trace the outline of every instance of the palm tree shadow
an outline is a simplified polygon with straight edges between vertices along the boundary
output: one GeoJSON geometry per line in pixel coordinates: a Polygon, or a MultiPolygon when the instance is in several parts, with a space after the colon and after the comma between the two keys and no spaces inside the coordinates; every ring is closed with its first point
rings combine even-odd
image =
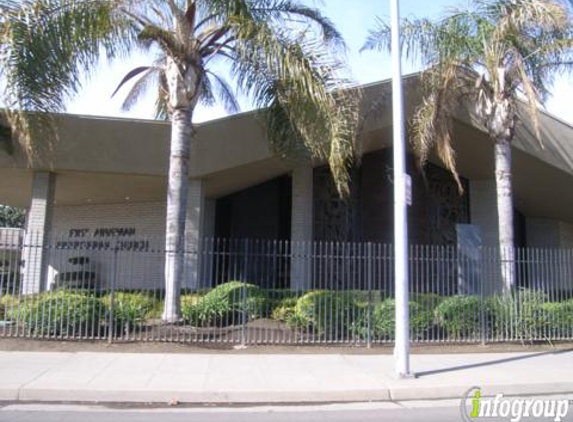
{"type": "Polygon", "coordinates": [[[555,351],[549,351],[511,357],[484,362],[456,366],[443,368],[427,371],[417,372],[416,377],[418,378],[444,373],[452,372],[475,368],[493,366],[516,361],[532,359],[543,356],[564,354],[569,353],[573,353],[573,347],[568,349],[566,349],[555,351]]]}

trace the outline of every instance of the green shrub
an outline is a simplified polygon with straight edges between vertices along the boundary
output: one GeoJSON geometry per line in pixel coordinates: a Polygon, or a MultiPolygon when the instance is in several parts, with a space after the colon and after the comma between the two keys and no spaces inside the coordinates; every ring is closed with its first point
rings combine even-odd
{"type": "Polygon", "coordinates": [[[549,328],[549,332],[553,335],[560,336],[570,336],[573,332],[573,300],[562,302],[555,302],[545,303],[541,306],[544,314],[544,318],[547,322],[549,328]]]}
{"type": "Polygon", "coordinates": [[[548,302],[548,297],[544,292],[527,289],[519,289],[513,296],[515,301],[519,304],[518,308],[519,322],[517,329],[518,335],[528,338],[539,338],[544,336],[543,331],[547,324],[547,319],[543,310],[543,305],[548,302]]]}
{"type": "Polygon", "coordinates": [[[343,333],[347,330],[351,330],[355,322],[361,318],[367,308],[367,303],[362,302],[360,297],[350,292],[314,291],[306,294],[299,298],[296,304],[293,315],[287,318],[287,322],[291,325],[297,326],[309,331],[313,331],[319,335],[327,335],[332,336],[338,333],[343,333]]]}
{"type": "Polygon", "coordinates": [[[278,321],[285,322],[291,320],[294,314],[297,301],[297,297],[286,297],[273,306],[273,309],[271,314],[271,318],[278,321]]]}
{"type": "Polygon", "coordinates": [[[444,329],[450,339],[461,339],[475,335],[480,332],[481,325],[480,304],[480,298],[476,296],[453,296],[444,299],[435,309],[435,318],[439,326],[444,329]]]}
{"type": "Polygon", "coordinates": [[[320,318],[320,313],[323,313],[326,306],[325,302],[330,298],[335,301],[335,293],[323,291],[315,291],[304,294],[297,301],[294,310],[294,314],[287,319],[290,325],[311,330],[313,326],[318,323],[318,320],[322,320],[324,318],[320,318]]]}
{"type": "MultiPolygon", "coordinates": [[[[118,329],[123,331],[127,334],[135,327],[143,323],[152,317],[157,308],[155,299],[147,293],[141,292],[115,292],[114,297],[113,318],[114,326],[118,329]]],[[[102,302],[106,305],[107,315],[110,315],[111,309],[111,295],[108,294],[102,298],[102,302]]]]}
{"type": "MultiPolygon", "coordinates": [[[[95,296],[80,292],[71,293],[63,291],[56,291],[33,296],[21,301],[19,305],[19,311],[14,309],[13,314],[19,313],[18,317],[30,332],[42,335],[88,335],[98,332],[101,313],[101,303],[95,296]]],[[[15,314],[10,317],[16,318],[15,314]]]]}
{"type": "Polygon", "coordinates": [[[274,320],[282,322],[287,322],[289,321],[293,322],[292,318],[295,313],[295,306],[279,306],[274,308],[271,314],[271,318],[274,320]]]}
{"type": "Polygon", "coordinates": [[[0,321],[7,319],[9,315],[13,308],[14,307],[16,307],[18,302],[17,298],[11,295],[1,295],[0,298],[0,321]]]}
{"type": "Polygon", "coordinates": [[[511,336],[512,338],[527,339],[535,339],[543,337],[544,328],[548,325],[547,317],[544,312],[543,307],[547,300],[546,294],[542,292],[528,289],[520,289],[510,294],[496,295],[487,299],[487,310],[490,328],[493,334],[499,336],[511,336]]]}
{"type": "Polygon", "coordinates": [[[195,302],[190,302],[187,306],[182,306],[181,311],[183,319],[192,325],[199,326],[222,326],[229,325],[235,322],[233,315],[231,304],[224,298],[216,299],[211,297],[206,299],[202,298],[195,302]]]}
{"type": "Polygon", "coordinates": [[[292,307],[296,306],[297,300],[298,302],[298,297],[294,296],[290,297],[288,297],[284,298],[278,302],[277,306],[292,307]]]}
{"type": "Polygon", "coordinates": [[[236,281],[232,281],[227,283],[222,284],[211,290],[203,296],[186,304],[182,304],[182,314],[184,319],[194,325],[205,326],[225,326],[240,323],[243,317],[253,319],[265,316],[269,310],[268,301],[265,292],[258,288],[257,286],[236,281]]]}
{"type": "Polygon", "coordinates": [[[260,298],[266,297],[264,291],[260,290],[258,286],[237,281],[232,281],[220,285],[212,289],[203,296],[202,300],[211,301],[219,301],[223,300],[229,303],[233,307],[243,308],[249,299],[260,298]]]}
{"type": "Polygon", "coordinates": [[[181,313],[184,317],[192,314],[192,310],[201,298],[202,296],[192,293],[182,295],[180,300],[181,306],[181,313]]]}
{"type": "MultiPolygon", "coordinates": [[[[395,337],[395,299],[387,299],[373,307],[371,320],[372,338],[376,340],[393,340],[395,337]]],[[[421,305],[416,302],[410,301],[409,306],[410,332],[416,337],[420,337],[432,327],[432,313],[424,309],[421,305]]],[[[368,328],[366,319],[363,319],[357,333],[363,338],[366,338],[368,328]]]]}
{"type": "Polygon", "coordinates": [[[269,314],[272,314],[273,310],[281,306],[294,306],[298,298],[297,292],[289,289],[264,289],[263,291],[265,296],[267,300],[267,304],[269,307],[269,314]]]}
{"type": "Polygon", "coordinates": [[[410,301],[415,302],[420,305],[423,310],[434,312],[434,310],[441,302],[445,298],[435,293],[411,293],[410,296],[410,301]]]}

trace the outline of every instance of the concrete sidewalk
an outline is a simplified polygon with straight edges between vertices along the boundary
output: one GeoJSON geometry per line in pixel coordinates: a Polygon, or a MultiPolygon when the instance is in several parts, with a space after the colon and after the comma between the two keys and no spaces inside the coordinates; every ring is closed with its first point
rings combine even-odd
{"type": "Polygon", "coordinates": [[[424,400],[459,398],[471,387],[480,386],[485,394],[530,395],[573,394],[573,350],[538,353],[484,354],[412,355],[412,368],[419,374],[417,379],[399,380],[393,376],[393,357],[386,355],[344,355],[178,354],[0,352],[0,401],[82,402],[144,402],[165,403],[173,401],[184,403],[301,403],[324,402],[424,400]]]}

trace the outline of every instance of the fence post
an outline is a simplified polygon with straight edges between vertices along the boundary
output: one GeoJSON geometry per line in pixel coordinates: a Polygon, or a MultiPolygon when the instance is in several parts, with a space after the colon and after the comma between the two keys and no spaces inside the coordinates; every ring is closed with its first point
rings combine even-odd
{"type": "Polygon", "coordinates": [[[484,278],[483,271],[484,273],[483,259],[484,251],[480,246],[480,250],[478,264],[479,267],[478,272],[479,276],[480,296],[480,304],[479,308],[480,316],[480,329],[481,345],[484,346],[486,345],[486,340],[487,334],[486,330],[485,311],[486,305],[484,295],[484,288],[483,284],[484,282],[484,278]]]}
{"type": "Polygon", "coordinates": [[[248,239],[244,239],[243,252],[243,277],[244,279],[242,285],[242,309],[241,346],[244,347],[246,346],[248,339],[248,328],[247,330],[248,321],[247,294],[247,289],[249,264],[248,253],[249,255],[249,244],[248,239]]]}
{"type": "Polygon", "coordinates": [[[367,321],[367,348],[371,348],[372,344],[372,326],[371,322],[372,312],[372,286],[373,270],[372,272],[373,262],[372,243],[368,241],[367,246],[367,258],[366,256],[367,264],[367,278],[368,298],[367,321]]]}
{"type": "Polygon", "coordinates": [[[114,320],[115,292],[117,259],[118,250],[116,246],[113,249],[112,264],[111,269],[110,292],[110,307],[108,327],[108,342],[110,345],[113,341],[114,333],[115,329],[114,320]]]}

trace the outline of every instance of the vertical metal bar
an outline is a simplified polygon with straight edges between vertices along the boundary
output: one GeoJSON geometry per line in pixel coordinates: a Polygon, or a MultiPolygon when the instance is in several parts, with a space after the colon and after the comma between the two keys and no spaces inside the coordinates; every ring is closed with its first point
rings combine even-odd
{"type": "Polygon", "coordinates": [[[0,337],[5,337],[7,333],[9,324],[8,323],[8,313],[7,304],[11,301],[3,302],[4,295],[9,296],[11,287],[13,268],[12,256],[13,246],[11,237],[12,233],[6,230],[0,229],[0,255],[0,322],[2,325],[0,328],[0,337]]]}
{"type": "Polygon", "coordinates": [[[367,246],[367,266],[368,270],[367,279],[368,301],[367,316],[367,348],[371,348],[372,344],[372,320],[371,322],[372,314],[372,292],[373,270],[373,262],[372,243],[368,241],[367,246]]]}
{"type": "MultiPolygon", "coordinates": [[[[303,288],[304,287],[295,284],[294,293],[291,278],[291,270],[292,272],[291,263],[292,257],[290,256],[291,244],[291,240],[283,240],[278,242],[277,247],[277,254],[279,270],[279,274],[284,278],[284,282],[296,299],[298,300],[299,295],[303,288]]],[[[277,342],[284,343],[292,340],[295,342],[304,341],[304,337],[299,332],[298,324],[293,324],[294,328],[290,327],[290,331],[283,331],[281,335],[277,337],[277,342]]]]}
{"type": "Polygon", "coordinates": [[[249,240],[245,238],[244,242],[243,255],[244,262],[243,266],[244,278],[242,286],[242,305],[243,313],[242,311],[241,332],[241,346],[245,347],[247,343],[248,329],[247,325],[248,323],[247,294],[247,290],[246,285],[248,281],[249,265],[249,240]]]}
{"type": "Polygon", "coordinates": [[[365,247],[363,243],[362,244],[363,253],[358,257],[351,255],[352,247],[358,243],[356,242],[352,242],[347,247],[343,258],[345,263],[346,271],[346,278],[348,279],[348,283],[352,286],[352,295],[349,299],[349,305],[345,308],[346,321],[345,319],[344,330],[346,339],[349,344],[356,344],[357,340],[355,335],[353,335],[352,327],[355,325],[360,316],[360,312],[356,305],[358,301],[362,301],[362,295],[365,290],[365,284],[359,274],[366,264],[365,254],[365,247]]]}
{"type": "MultiPolygon", "coordinates": [[[[573,288],[573,277],[571,265],[571,255],[573,250],[569,249],[565,249],[563,252],[563,262],[564,268],[563,289],[562,303],[569,303],[573,304],[573,299],[571,299],[571,291],[573,288]]],[[[560,317],[562,332],[561,338],[564,340],[570,340],[573,329],[573,324],[568,324],[573,318],[568,314],[569,306],[563,305],[560,317]]]]}
{"type": "MultiPolygon", "coordinates": [[[[327,343],[331,337],[329,335],[329,326],[328,321],[329,315],[332,319],[332,306],[329,306],[329,300],[328,295],[325,301],[319,301],[319,315],[321,315],[323,328],[325,328],[321,333],[321,338],[327,343]]],[[[326,261],[326,276],[324,279],[324,290],[328,292],[328,291],[332,290],[333,278],[333,241],[327,242],[325,263],[326,261]]]]}
{"type": "Polygon", "coordinates": [[[484,289],[483,282],[484,284],[483,269],[483,249],[480,248],[478,262],[477,261],[478,268],[477,272],[479,276],[477,281],[479,285],[479,295],[480,299],[479,303],[480,319],[480,342],[482,346],[486,345],[487,332],[486,321],[486,302],[484,294],[484,289]]]}
{"type": "MultiPolygon", "coordinates": [[[[565,262],[566,274],[567,292],[568,303],[571,303],[571,307],[573,307],[573,300],[572,296],[573,284],[573,249],[569,249],[565,251],[565,262]]],[[[564,313],[569,311],[569,307],[564,307],[563,310],[564,314],[560,317],[567,318],[563,324],[566,328],[565,329],[565,338],[569,340],[573,339],[573,316],[564,313]],[[570,324],[565,325],[567,321],[570,324]]]]}
{"type": "Polygon", "coordinates": [[[109,312],[108,333],[108,343],[110,344],[114,341],[115,324],[114,315],[115,299],[116,277],[117,256],[118,252],[116,246],[113,247],[112,263],[111,267],[110,290],[110,308],[109,312]]]}

